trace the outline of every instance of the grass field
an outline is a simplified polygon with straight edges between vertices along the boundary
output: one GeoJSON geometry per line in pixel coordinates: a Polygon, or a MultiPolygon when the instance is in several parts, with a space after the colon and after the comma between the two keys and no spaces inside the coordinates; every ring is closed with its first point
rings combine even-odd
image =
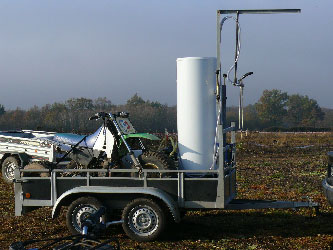
{"type": "MultiPolygon", "coordinates": [[[[128,239],[122,230],[121,226],[115,226],[109,229],[107,233],[118,238],[122,249],[329,249],[333,242],[333,212],[322,193],[321,182],[326,173],[326,153],[333,149],[333,133],[251,133],[241,139],[239,138],[237,159],[238,163],[238,198],[257,199],[302,200],[302,196],[308,196],[320,204],[320,213],[316,215],[314,209],[301,209],[297,210],[287,209],[252,210],[244,211],[198,211],[188,212],[180,224],[167,231],[163,239],[159,241],[148,243],[138,243],[128,239]]],[[[65,223],[65,209],[60,217],[54,220],[50,219],[51,212],[49,208],[39,209],[21,217],[14,217],[14,197],[12,185],[5,184],[0,179],[0,249],[8,249],[8,245],[14,241],[35,238],[63,236],[68,233],[65,223]]]]}

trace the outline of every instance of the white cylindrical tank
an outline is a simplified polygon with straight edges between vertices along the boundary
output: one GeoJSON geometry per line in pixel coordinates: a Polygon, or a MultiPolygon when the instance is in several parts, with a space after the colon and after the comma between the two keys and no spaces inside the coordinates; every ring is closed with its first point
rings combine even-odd
{"type": "Polygon", "coordinates": [[[177,59],[177,118],[178,140],[180,158],[180,165],[182,169],[191,170],[205,170],[210,168],[213,162],[214,145],[216,129],[216,101],[215,97],[216,81],[216,57],[187,57],[177,59]]]}

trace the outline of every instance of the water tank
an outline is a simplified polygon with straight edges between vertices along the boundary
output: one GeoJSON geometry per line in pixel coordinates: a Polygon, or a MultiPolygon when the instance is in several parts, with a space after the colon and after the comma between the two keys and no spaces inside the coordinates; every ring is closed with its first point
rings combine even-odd
{"type": "Polygon", "coordinates": [[[215,97],[216,81],[216,57],[187,57],[177,59],[177,117],[178,141],[180,158],[180,168],[187,170],[205,170],[211,167],[213,160],[214,143],[216,127],[216,101],[215,97]]]}

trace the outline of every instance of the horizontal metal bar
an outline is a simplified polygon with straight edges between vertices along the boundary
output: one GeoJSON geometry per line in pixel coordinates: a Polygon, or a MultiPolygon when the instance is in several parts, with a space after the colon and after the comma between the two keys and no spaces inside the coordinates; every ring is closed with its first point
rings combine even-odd
{"type": "Polygon", "coordinates": [[[120,221],[114,221],[108,222],[106,223],[106,227],[110,226],[111,225],[116,225],[121,224],[125,221],[121,220],[118,220],[120,221]]]}
{"type": "Polygon", "coordinates": [[[20,169],[20,172],[31,173],[47,173],[50,171],[47,169],[20,169]]]}
{"type": "Polygon", "coordinates": [[[227,206],[226,209],[229,210],[238,210],[253,209],[257,209],[278,208],[291,208],[310,207],[319,207],[318,203],[309,201],[305,202],[284,201],[279,201],[259,200],[240,200],[234,199],[236,200],[232,200],[227,206]]]}
{"type": "MultiPolygon", "coordinates": [[[[142,181],[144,179],[140,177],[94,177],[90,176],[90,179],[93,180],[106,180],[104,179],[111,180],[138,180],[142,181]]],[[[166,181],[171,181],[178,180],[178,177],[163,177],[163,176],[160,178],[152,178],[148,177],[147,180],[149,181],[153,180],[166,181]]],[[[217,178],[184,178],[184,180],[189,181],[216,181],[219,179],[217,178]]],[[[85,177],[69,176],[67,177],[57,177],[57,179],[62,180],[66,180],[70,178],[72,180],[84,180],[87,178],[85,177]]],[[[41,177],[27,177],[27,179],[41,179],[41,177]]],[[[46,179],[50,179],[48,178],[43,178],[46,179]]]]}
{"type": "Polygon", "coordinates": [[[220,171],[216,170],[207,170],[209,169],[205,170],[165,170],[149,169],[145,169],[141,170],[144,172],[155,173],[153,172],[170,173],[189,173],[193,174],[198,173],[217,173],[220,171]]]}
{"type": "MultiPolygon", "coordinates": [[[[90,180],[138,180],[142,181],[143,179],[144,178],[134,177],[98,177],[89,176],[90,180]]],[[[56,177],[58,181],[59,180],[69,180],[67,179],[76,180],[87,180],[87,177],[85,176],[68,176],[64,177],[56,177]]],[[[164,177],[164,178],[168,178],[168,180],[174,180],[177,178],[164,177]]],[[[29,179],[33,179],[35,177],[26,177],[29,179]]],[[[163,178],[159,178],[158,178],[159,180],[163,178]]],[[[37,178],[36,176],[35,178],[37,178]]],[[[39,178],[41,178],[40,176],[39,178]]]]}
{"type": "Polygon", "coordinates": [[[250,10],[219,10],[217,11],[221,14],[238,14],[236,13],[243,14],[270,14],[289,13],[301,13],[301,9],[256,9],[252,9],[250,10]]]}
{"type": "MultiPolygon", "coordinates": [[[[106,172],[117,173],[122,173],[138,172],[138,170],[136,169],[109,169],[111,170],[103,169],[54,169],[51,171],[56,172],[62,173],[81,172],[90,172],[88,173],[95,172],[101,172],[108,173],[106,172]]],[[[216,170],[167,170],[147,169],[143,169],[142,172],[155,173],[189,173],[193,174],[198,173],[217,173],[220,171],[216,170]]],[[[46,169],[20,169],[20,172],[31,172],[35,173],[38,172],[43,173],[47,173],[50,171],[46,169]]]]}
{"type": "Polygon", "coordinates": [[[189,181],[199,181],[197,180],[202,181],[200,180],[209,181],[217,181],[218,179],[219,178],[215,178],[211,177],[213,178],[184,178],[184,180],[189,181]]]}
{"type": "Polygon", "coordinates": [[[52,204],[51,200],[42,200],[30,199],[27,199],[23,200],[23,206],[52,206],[52,204]]]}
{"type": "Polygon", "coordinates": [[[202,208],[207,208],[214,209],[218,208],[216,202],[200,201],[185,201],[184,206],[186,208],[195,208],[197,209],[202,208]]]}

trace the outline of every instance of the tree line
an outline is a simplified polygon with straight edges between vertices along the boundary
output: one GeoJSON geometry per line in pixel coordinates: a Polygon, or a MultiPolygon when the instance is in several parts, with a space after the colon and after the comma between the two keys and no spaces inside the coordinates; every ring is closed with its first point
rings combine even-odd
{"type": "MultiPolygon", "coordinates": [[[[48,104],[41,107],[35,106],[26,110],[18,108],[14,110],[6,110],[4,106],[0,104],[0,130],[14,130],[25,129],[64,132],[85,133],[91,133],[100,126],[100,122],[90,121],[87,119],[94,114],[101,111],[110,112],[126,111],[130,113],[130,118],[137,131],[142,132],[162,132],[166,129],[170,132],[177,132],[177,110],[176,106],[170,106],[154,101],[145,100],[135,93],[125,104],[119,105],[115,105],[109,99],[105,98],[90,99],[86,98],[72,98],[62,103],[56,102],[52,104],[48,104]]],[[[290,95],[280,90],[275,89],[271,90],[264,90],[259,100],[255,104],[244,107],[244,125],[245,129],[254,130],[265,130],[275,128],[287,130],[291,130],[295,128],[306,128],[310,130],[333,127],[333,110],[322,108],[318,105],[317,101],[306,96],[296,94],[290,95]]],[[[227,122],[238,121],[238,107],[227,107],[227,122]]]]}
{"type": "MultiPolygon", "coordinates": [[[[322,109],[319,105],[316,100],[312,99],[305,95],[296,94],[290,95],[287,93],[276,89],[271,90],[264,90],[258,101],[253,105],[249,105],[244,108],[244,112],[245,128],[252,130],[267,130],[298,131],[317,131],[330,130],[333,126],[333,110],[329,109],[322,109]]],[[[238,120],[238,112],[236,107],[227,108],[229,115],[229,120],[238,120]]]]}
{"type": "Polygon", "coordinates": [[[136,94],[123,105],[116,105],[106,98],[98,98],[94,100],[86,98],[72,98],[62,103],[56,102],[52,104],[48,104],[41,107],[35,106],[27,110],[18,109],[6,111],[1,104],[0,111],[0,130],[17,130],[24,129],[62,132],[85,133],[90,133],[97,129],[101,125],[101,121],[89,121],[89,117],[96,113],[101,111],[114,113],[122,111],[130,112],[130,119],[138,132],[158,132],[166,130],[171,131],[176,131],[176,107],[169,107],[168,105],[144,100],[136,94]]]}

